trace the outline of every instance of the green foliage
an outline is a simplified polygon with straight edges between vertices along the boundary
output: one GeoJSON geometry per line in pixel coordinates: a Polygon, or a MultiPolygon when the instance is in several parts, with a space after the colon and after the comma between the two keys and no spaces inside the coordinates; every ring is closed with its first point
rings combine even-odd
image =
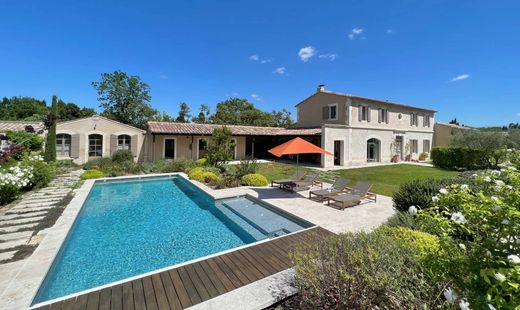
{"type": "Polygon", "coordinates": [[[203,182],[203,175],[205,171],[202,167],[198,167],[191,169],[188,173],[188,177],[191,179],[201,182],[203,182]]]}
{"type": "Polygon", "coordinates": [[[158,172],[166,173],[177,172],[181,172],[185,171],[188,167],[191,167],[191,163],[183,160],[174,160],[172,161],[166,161],[162,167],[160,167],[158,172]]]}
{"type": "Polygon", "coordinates": [[[446,178],[444,179],[434,179],[414,180],[407,182],[400,186],[398,191],[393,194],[393,204],[396,209],[400,211],[407,211],[412,205],[420,209],[429,208],[432,204],[432,197],[437,194],[440,189],[445,186],[452,183],[452,179],[446,178]]]}
{"type": "Polygon", "coordinates": [[[431,158],[435,166],[446,169],[481,169],[495,166],[490,160],[489,157],[485,151],[477,149],[472,149],[465,147],[433,147],[431,154],[431,158]]]}
{"type": "Polygon", "coordinates": [[[235,143],[232,137],[232,133],[227,127],[223,126],[223,127],[214,129],[212,135],[208,145],[207,152],[207,160],[208,164],[217,167],[221,167],[224,163],[233,159],[235,143]]]}
{"type": "Polygon", "coordinates": [[[66,103],[60,99],[57,104],[58,114],[58,119],[59,119],[63,121],[77,119],[81,117],[81,108],[77,105],[73,103],[66,103]]]}
{"type": "Polygon", "coordinates": [[[133,156],[131,151],[127,150],[118,150],[114,152],[111,157],[112,163],[117,164],[124,164],[129,162],[133,163],[134,161],[133,156]]]}
{"type": "Polygon", "coordinates": [[[475,154],[478,159],[483,160],[488,168],[496,167],[503,161],[506,154],[505,150],[506,150],[511,142],[508,134],[500,132],[488,132],[476,130],[469,130],[461,132],[451,137],[451,146],[466,148],[474,150],[478,150],[480,154],[475,154]]]}
{"type": "Polygon", "coordinates": [[[18,144],[23,146],[25,150],[38,151],[42,149],[43,143],[43,139],[39,134],[22,131],[7,131],[6,135],[10,143],[18,144]]]}
{"type": "Polygon", "coordinates": [[[296,284],[300,292],[295,298],[295,308],[308,309],[423,309],[441,307],[444,301],[439,298],[445,283],[442,279],[433,279],[423,263],[424,257],[436,249],[435,238],[427,235],[414,233],[413,237],[405,237],[409,230],[389,228],[385,230],[377,230],[371,233],[342,234],[323,240],[310,240],[298,246],[291,256],[296,268],[296,284]]]}
{"type": "Polygon", "coordinates": [[[198,115],[192,118],[192,120],[194,123],[205,124],[210,122],[211,114],[209,106],[205,104],[202,104],[200,107],[200,111],[198,115]]]}
{"type": "Polygon", "coordinates": [[[429,154],[430,153],[425,152],[421,152],[423,153],[420,153],[419,157],[419,161],[424,161],[428,158],[429,154]]]}
{"type": "Polygon", "coordinates": [[[46,162],[56,162],[56,126],[58,114],[57,97],[53,95],[52,100],[52,106],[49,115],[47,123],[48,123],[48,131],[45,145],[45,149],[44,158],[46,162]]]}
{"type": "Polygon", "coordinates": [[[202,167],[207,165],[207,160],[206,158],[202,158],[200,159],[199,159],[195,161],[195,165],[199,167],[202,167]]]}
{"type": "Polygon", "coordinates": [[[102,157],[104,158],[98,158],[90,160],[84,164],[83,165],[83,169],[85,170],[98,169],[102,170],[108,167],[112,164],[112,162],[111,158],[107,157],[102,157]]]}
{"type": "Polygon", "coordinates": [[[432,255],[438,254],[441,249],[441,246],[438,237],[428,233],[411,229],[404,227],[395,227],[383,226],[378,228],[378,232],[396,239],[400,240],[404,246],[408,247],[414,252],[417,257],[421,259],[425,259],[432,255]]]}
{"type": "Polygon", "coordinates": [[[202,173],[202,177],[201,177],[204,183],[208,183],[214,185],[214,184],[218,184],[220,181],[220,177],[213,172],[207,171],[206,171],[202,173]]]}
{"type": "Polygon", "coordinates": [[[84,180],[89,179],[95,179],[104,177],[104,173],[102,171],[95,169],[91,169],[86,171],[81,174],[80,178],[84,180]]]}
{"type": "MultiPolygon", "coordinates": [[[[233,98],[228,99],[228,100],[218,103],[215,114],[211,116],[212,122],[216,124],[231,125],[261,126],[274,127],[287,127],[292,124],[292,121],[290,112],[284,109],[281,111],[264,112],[256,108],[254,104],[245,99],[233,98]]],[[[206,111],[203,112],[201,107],[201,113],[206,113],[206,111]]],[[[209,108],[207,111],[207,115],[209,115],[209,108]]]]}
{"type": "Polygon", "coordinates": [[[179,112],[177,117],[174,121],[182,123],[186,123],[190,122],[191,115],[190,114],[190,109],[187,103],[183,102],[180,104],[179,112]]]}
{"type": "Polygon", "coordinates": [[[119,71],[102,74],[101,81],[92,83],[92,86],[97,90],[100,106],[104,109],[102,115],[129,125],[144,129],[146,128],[148,120],[158,113],[157,111],[151,108],[149,104],[151,100],[149,92],[149,86],[145,83],[137,76],[128,76],[125,72],[119,71]]]}
{"type": "Polygon", "coordinates": [[[83,107],[80,112],[80,117],[83,118],[89,117],[93,116],[97,114],[95,110],[96,109],[91,108],[83,107]]]}
{"type": "Polygon", "coordinates": [[[254,174],[258,172],[259,166],[258,162],[254,159],[244,159],[246,160],[242,160],[236,165],[234,165],[234,172],[235,176],[239,179],[246,175],[250,174],[254,174]]]}
{"type": "Polygon", "coordinates": [[[56,175],[56,165],[54,161],[49,163],[36,159],[35,161],[34,157],[29,157],[23,160],[23,166],[32,166],[33,170],[32,176],[31,180],[32,188],[42,188],[48,185],[56,175]]]}
{"type": "Polygon", "coordinates": [[[3,120],[15,120],[38,121],[44,121],[47,116],[49,112],[48,108],[44,100],[38,100],[33,98],[27,97],[13,97],[9,99],[4,97],[0,103],[0,115],[3,120]]]}
{"type": "Polygon", "coordinates": [[[249,174],[245,175],[241,178],[242,184],[248,186],[267,186],[269,183],[266,177],[260,174],[254,173],[253,174],[249,174]]]}

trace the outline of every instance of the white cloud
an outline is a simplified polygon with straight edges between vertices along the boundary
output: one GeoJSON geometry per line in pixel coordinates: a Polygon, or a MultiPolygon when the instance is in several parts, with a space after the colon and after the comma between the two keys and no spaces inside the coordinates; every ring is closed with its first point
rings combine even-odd
{"type": "Polygon", "coordinates": [[[166,74],[162,74],[158,77],[161,77],[159,78],[165,80],[169,78],[168,77],[166,74]]]}
{"type": "Polygon", "coordinates": [[[256,94],[251,94],[251,98],[257,101],[262,101],[262,97],[260,95],[256,94]]]}
{"type": "Polygon", "coordinates": [[[315,48],[311,46],[306,46],[308,47],[304,47],[299,50],[298,54],[300,58],[303,62],[307,62],[308,60],[314,56],[315,56],[316,52],[315,48]]]}
{"type": "Polygon", "coordinates": [[[355,39],[364,32],[364,29],[362,28],[358,28],[356,27],[351,30],[352,31],[348,34],[348,38],[351,40],[353,40],[355,39]]]}
{"type": "Polygon", "coordinates": [[[391,29],[387,29],[387,33],[390,34],[394,33],[393,32],[393,30],[391,29]]]}
{"type": "Polygon", "coordinates": [[[450,82],[461,81],[461,80],[465,80],[471,77],[470,76],[469,74],[462,74],[460,75],[459,75],[451,79],[450,82]]]}
{"type": "Polygon", "coordinates": [[[259,61],[259,59],[260,59],[258,55],[254,54],[254,55],[249,56],[249,60],[255,61],[259,61]]]}
{"type": "Polygon", "coordinates": [[[318,57],[322,59],[325,59],[330,61],[334,61],[337,57],[338,55],[333,53],[330,53],[326,54],[320,54],[318,57]]]}
{"type": "Polygon", "coordinates": [[[516,114],[516,115],[520,117],[520,112],[516,114]]]}
{"type": "Polygon", "coordinates": [[[271,59],[265,59],[261,60],[261,63],[263,64],[271,62],[271,59]]]}
{"type": "Polygon", "coordinates": [[[277,74],[284,75],[286,72],[286,68],[284,67],[279,67],[277,68],[272,72],[277,74]]]}

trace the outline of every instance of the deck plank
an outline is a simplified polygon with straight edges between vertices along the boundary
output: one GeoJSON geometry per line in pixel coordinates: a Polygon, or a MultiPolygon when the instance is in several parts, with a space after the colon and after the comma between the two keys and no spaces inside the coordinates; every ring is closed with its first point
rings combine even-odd
{"type": "Polygon", "coordinates": [[[42,306],[41,309],[60,309],[95,310],[99,309],[126,310],[149,309],[153,310],[172,309],[177,310],[184,309],[281,271],[291,267],[292,263],[289,258],[289,254],[299,242],[315,242],[317,237],[331,235],[332,233],[319,227],[310,229],[278,238],[196,262],[157,273],[151,276],[147,276],[95,291],[46,306],[42,306]]]}

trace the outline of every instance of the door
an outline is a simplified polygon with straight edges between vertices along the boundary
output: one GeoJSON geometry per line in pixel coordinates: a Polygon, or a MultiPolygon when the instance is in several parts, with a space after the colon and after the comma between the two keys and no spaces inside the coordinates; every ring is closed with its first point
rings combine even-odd
{"type": "Polygon", "coordinates": [[[341,141],[334,141],[334,165],[338,166],[341,165],[341,141]]]}
{"type": "Polygon", "coordinates": [[[403,154],[402,156],[403,150],[402,152],[403,144],[403,136],[396,136],[395,145],[395,153],[401,161],[403,158],[403,154]]]}
{"type": "Polygon", "coordinates": [[[164,156],[165,159],[175,159],[175,139],[165,139],[165,143],[164,156]]]}

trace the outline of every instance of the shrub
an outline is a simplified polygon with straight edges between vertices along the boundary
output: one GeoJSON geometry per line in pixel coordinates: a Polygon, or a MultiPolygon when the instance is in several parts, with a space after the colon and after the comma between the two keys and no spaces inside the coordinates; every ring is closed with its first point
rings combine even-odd
{"type": "Polygon", "coordinates": [[[202,167],[207,165],[207,160],[206,158],[202,158],[195,161],[195,166],[198,167],[202,167]]]}
{"type": "Polygon", "coordinates": [[[95,179],[104,177],[104,173],[102,171],[95,169],[91,169],[86,171],[81,174],[80,178],[84,180],[89,179],[95,179]]]}
{"type": "Polygon", "coordinates": [[[32,166],[24,166],[19,163],[17,165],[7,168],[0,170],[0,205],[8,203],[14,200],[18,197],[22,190],[31,186],[31,180],[33,177],[33,172],[34,170],[32,166]]]}
{"type": "Polygon", "coordinates": [[[434,147],[431,152],[431,158],[434,165],[441,168],[450,169],[480,169],[492,167],[494,165],[488,159],[489,156],[482,150],[463,147],[434,147]]]}
{"type": "Polygon", "coordinates": [[[56,173],[56,165],[52,162],[48,163],[43,161],[43,157],[38,155],[34,156],[30,156],[24,159],[21,165],[25,167],[32,167],[32,174],[31,183],[33,188],[41,188],[47,186],[51,182],[54,177],[56,173]]]}
{"type": "Polygon", "coordinates": [[[114,152],[111,157],[112,162],[116,164],[121,164],[129,162],[134,162],[132,153],[128,150],[118,150],[114,152]]]}
{"type": "Polygon", "coordinates": [[[13,159],[18,160],[22,157],[24,149],[25,148],[21,145],[15,144],[10,144],[8,149],[2,152],[0,152],[0,163],[6,163],[13,159]]]}
{"type": "Polygon", "coordinates": [[[56,126],[58,115],[57,97],[53,95],[52,99],[52,103],[51,107],[46,124],[48,129],[45,145],[45,149],[44,156],[46,162],[56,162],[56,138],[57,140],[56,131],[56,126]]]}
{"type": "Polygon", "coordinates": [[[207,152],[207,160],[208,164],[213,166],[220,167],[224,163],[233,159],[235,143],[233,139],[231,130],[224,126],[223,127],[214,129],[210,140],[208,145],[207,152]]]}
{"type": "Polygon", "coordinates": [[[198,167],[191,169],[188,173],[188,177],[193,180],[200,181],[198,182],[203,182],[203,175],[205,171],[204,169],[200,167],[198,167]]]}
{"type": "Polygon", "coordinates": [[[25,150],[37,151],[41,150],[43,145],[44,140],[39,134],[22,131],[8,131],[6,135],[9,142],[13,144],[18,144],[23,146],[25,150]]]}
{"type": "MultiPolygon", "coordinates": [[[[402,240],[400,232],[396,233],[399,237],[393,236],[393,229],[388,232],[376,231],[371,233],[345,234],[332,237],[325,240],[310,240],[300,245],[290,255],[295,264],[296,276],[296,285],[300,292],[295,298],[295,308],[309,309],[416,309],[435,308],[441,306],[444,301],[438,298],[442,291],[443,281],[434,281],[424,269],[421,260],[417,259],[417,248],[413,240],[402,240]]],[[[426,240],[425,244],[432,244],[426,240]]]]}
{"type": "Polygon", "coordinates": [[[422,180],[412,180],[401,185],[398,191],[393,194],[393,205],[397,210],[407,212],[410,206],[415,206],[419,209],[428,208],[432,205],[432,197],[437,194],[440,189],[453,181],[450,179],[426,179],[422,180]]]}
{"type": "Polygon", "coordinates": [[[267,186],[269,183],[266,177],[260,174],[254,173],[253,174],[249,174],[245,175],[241,178],[242,184],[248,186],[267,186]]]}
{"type": "Polygon", "coordinates": [[[179,172],[183,172],[184,171],[189,167],[191,167],[189,163],[190,162],[179,160],[172,160],[174,161],[169,161],[165,163],[164,164],[160,169],[159,171],[163,173],[179,172]]]}
{"type": "Polygon", "coordinates": [[[246,175],[250,174],[254,174],[258,171],[259,167],[259,165],[257,161],[253,159],[245,159],[247,160],[242,160],[236,165],[234,165],[234,173],[238,180],[239,179],[246,175]]]}
{"type": "Polygon", "coordinates": [[[99,169],[103,170],[105,168],[109,167],[112,163],[112,162],[111,158],[105,157],[101,158],[99,158],[91,160],[90,160],[82,166],[84,170],[99,169]]]}
{"type": "Polygon", "coordinates": [[[201,177],[203,181],[203,182],[208,183],[214,185],[219,183],[220,181],[220,177],[214,173],[213,172],[205,171],[207,172],[203,172],[201,177]]]}
{"type": "Polygon", "coordinates": [[[419,157],[419,161],[424,161],[428,158],[429,154],[427,152],[424,152],[420,153],[419,157]]]}
{"type": "Polygon", "coordinates": [[[438,254],[441,248],[440,246],[439,239],[437,236],[424,232],[419,231],[404,227],[395,227],[383,226],[378,228],[378,232],[390,237],[398,239],[402,242],[404,246],[408,247],[416,254],[418,258],[424,259],[431,255],[438,254]]]}

